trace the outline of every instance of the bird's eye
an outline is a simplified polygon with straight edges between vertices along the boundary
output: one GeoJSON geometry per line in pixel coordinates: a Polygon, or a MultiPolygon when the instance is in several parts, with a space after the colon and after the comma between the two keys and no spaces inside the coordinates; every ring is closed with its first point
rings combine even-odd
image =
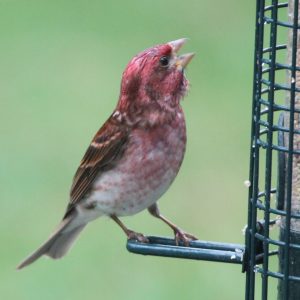
{"type": "Polygon", "coordinates": [[[166,56],[162,56],[159,61],[161,66],[165,67],[169,65],[169,57],[166,56]]]}

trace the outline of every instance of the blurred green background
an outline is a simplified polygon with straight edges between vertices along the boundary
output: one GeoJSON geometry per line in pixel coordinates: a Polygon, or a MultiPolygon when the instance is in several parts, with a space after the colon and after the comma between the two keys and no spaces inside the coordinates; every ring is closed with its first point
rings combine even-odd
{"type": "MultiPolygon", "coordinates": [[[[57,262],[43,258],[33,265],[19,272],[15,271],[15,266],[46,239],[63,215],[67,203],[71,180],[81,158],[93,135],[111,113],[117,101],[122,71],[133,55],[150,46],[183,37],[191,38],[183,51],[198,53],[186,71],[192,87],[183,104],[187,120],[188,142],[186,156],[180,173],[173,185],[160,201],[161,211],[172,220],[204,240],[243,243],[242,229],[246,222],[247,208],[247,189],[243,183],[248,178],[248,167],[250,126],[255,2],[232,0],[224,1],[197,0],[173,1],[74,1],[0,0],[0,134],[1,138],[0,157],[0,233],[1,239],[0,298],[13,300],[58,299],[145,299],[224,299],[243,299],[245,278],[241,266],[133,255],[126,251],[124,233],[111,221],[104,217],[89,225],[67,257],[57,262]]],[[[152,217],[146,211],[122,220],[131,228],[147,234],[170,236],[171,232],[165,225],[152,217]]]]}

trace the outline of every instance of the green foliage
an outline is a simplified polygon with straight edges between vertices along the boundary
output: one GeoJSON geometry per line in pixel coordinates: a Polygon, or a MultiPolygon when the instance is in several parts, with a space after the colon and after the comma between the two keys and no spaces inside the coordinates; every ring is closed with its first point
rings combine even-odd
{"type": "MultiPolygon", "coordinates": [[[[160,200],[162,212],[185,229],[205,240],[243,243],[242,228],[246,222],[247,188],[242,184],[248,175],[248,160],[250,128],[254,26],[254,1],[223,1],[196,0],[176,1],[123,1],[118,2],[89,0],[74,1],[0,0],[0,123],[1,148],[0,153],[0,233],[1,239],[0,298],[13,300],[58,299],[131,299],[207,299],[242,299],[244,294],[244,277],[239,266],[151,257],[145,257],[129,254],[125,248],[125,236],[116,225],[104,218],[90,224],[67,257],[60,261],[41,260],[21,272],[14,271],[16,264],[44,241],[63,215],[73,174],[92,136],[110,114],[117,101],[122,70],[133,55],[149,46],[183,37],[191,38],[183,51],[198,53],[186,71],[192,87],[183,104],[188,125],[188,148],[181,172],[171,188],[160,200]]],[[[172,235],[165,225],[144,212],[134,217],[123,219],[129,227],[148,234],[172,235]]]]}

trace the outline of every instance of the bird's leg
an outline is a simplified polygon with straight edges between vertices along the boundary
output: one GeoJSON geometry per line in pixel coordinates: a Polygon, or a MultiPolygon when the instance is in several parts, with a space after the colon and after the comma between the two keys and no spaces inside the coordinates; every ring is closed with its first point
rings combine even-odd
{"type": "Polygon", "coordinates": [[[190,241],[193,240],[197,240],[197,237],[184,231],[166,218],[162,215],[161,214],[156,203],[155,203],[148,208],[149,213],[155,217],[156,217],[160,219],[164,222],[170,227],[171,227],[174,232],[176,245],[178,245],[181,240],[185,246],[188,246],[190,241]]]}
{"type": "Polygon", "coordinates": [[[126,227],[121,221],[121,220],[114,215],[109,216],[120,226],[127,236],[128,239],[133,239],[143,243],[149,243],[149,241],[142,233],[138,233],[131,230],[126,227]]]}

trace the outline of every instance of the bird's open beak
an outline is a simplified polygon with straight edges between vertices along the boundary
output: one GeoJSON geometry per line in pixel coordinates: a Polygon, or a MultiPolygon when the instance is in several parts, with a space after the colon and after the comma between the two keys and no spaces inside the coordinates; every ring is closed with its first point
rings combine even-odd
{"type": "Polygon", "coordinates": [[[177,68],[179,68],[184,69],[192,59],[194,57],[195,53],[189,53],[178,56],[176,54],[187,41],[187,38],[184,38],[169,42],[168,44],[172,47],[173,51],[173,52],[176,56],[175,57],[175,64],[177,68]]]}

